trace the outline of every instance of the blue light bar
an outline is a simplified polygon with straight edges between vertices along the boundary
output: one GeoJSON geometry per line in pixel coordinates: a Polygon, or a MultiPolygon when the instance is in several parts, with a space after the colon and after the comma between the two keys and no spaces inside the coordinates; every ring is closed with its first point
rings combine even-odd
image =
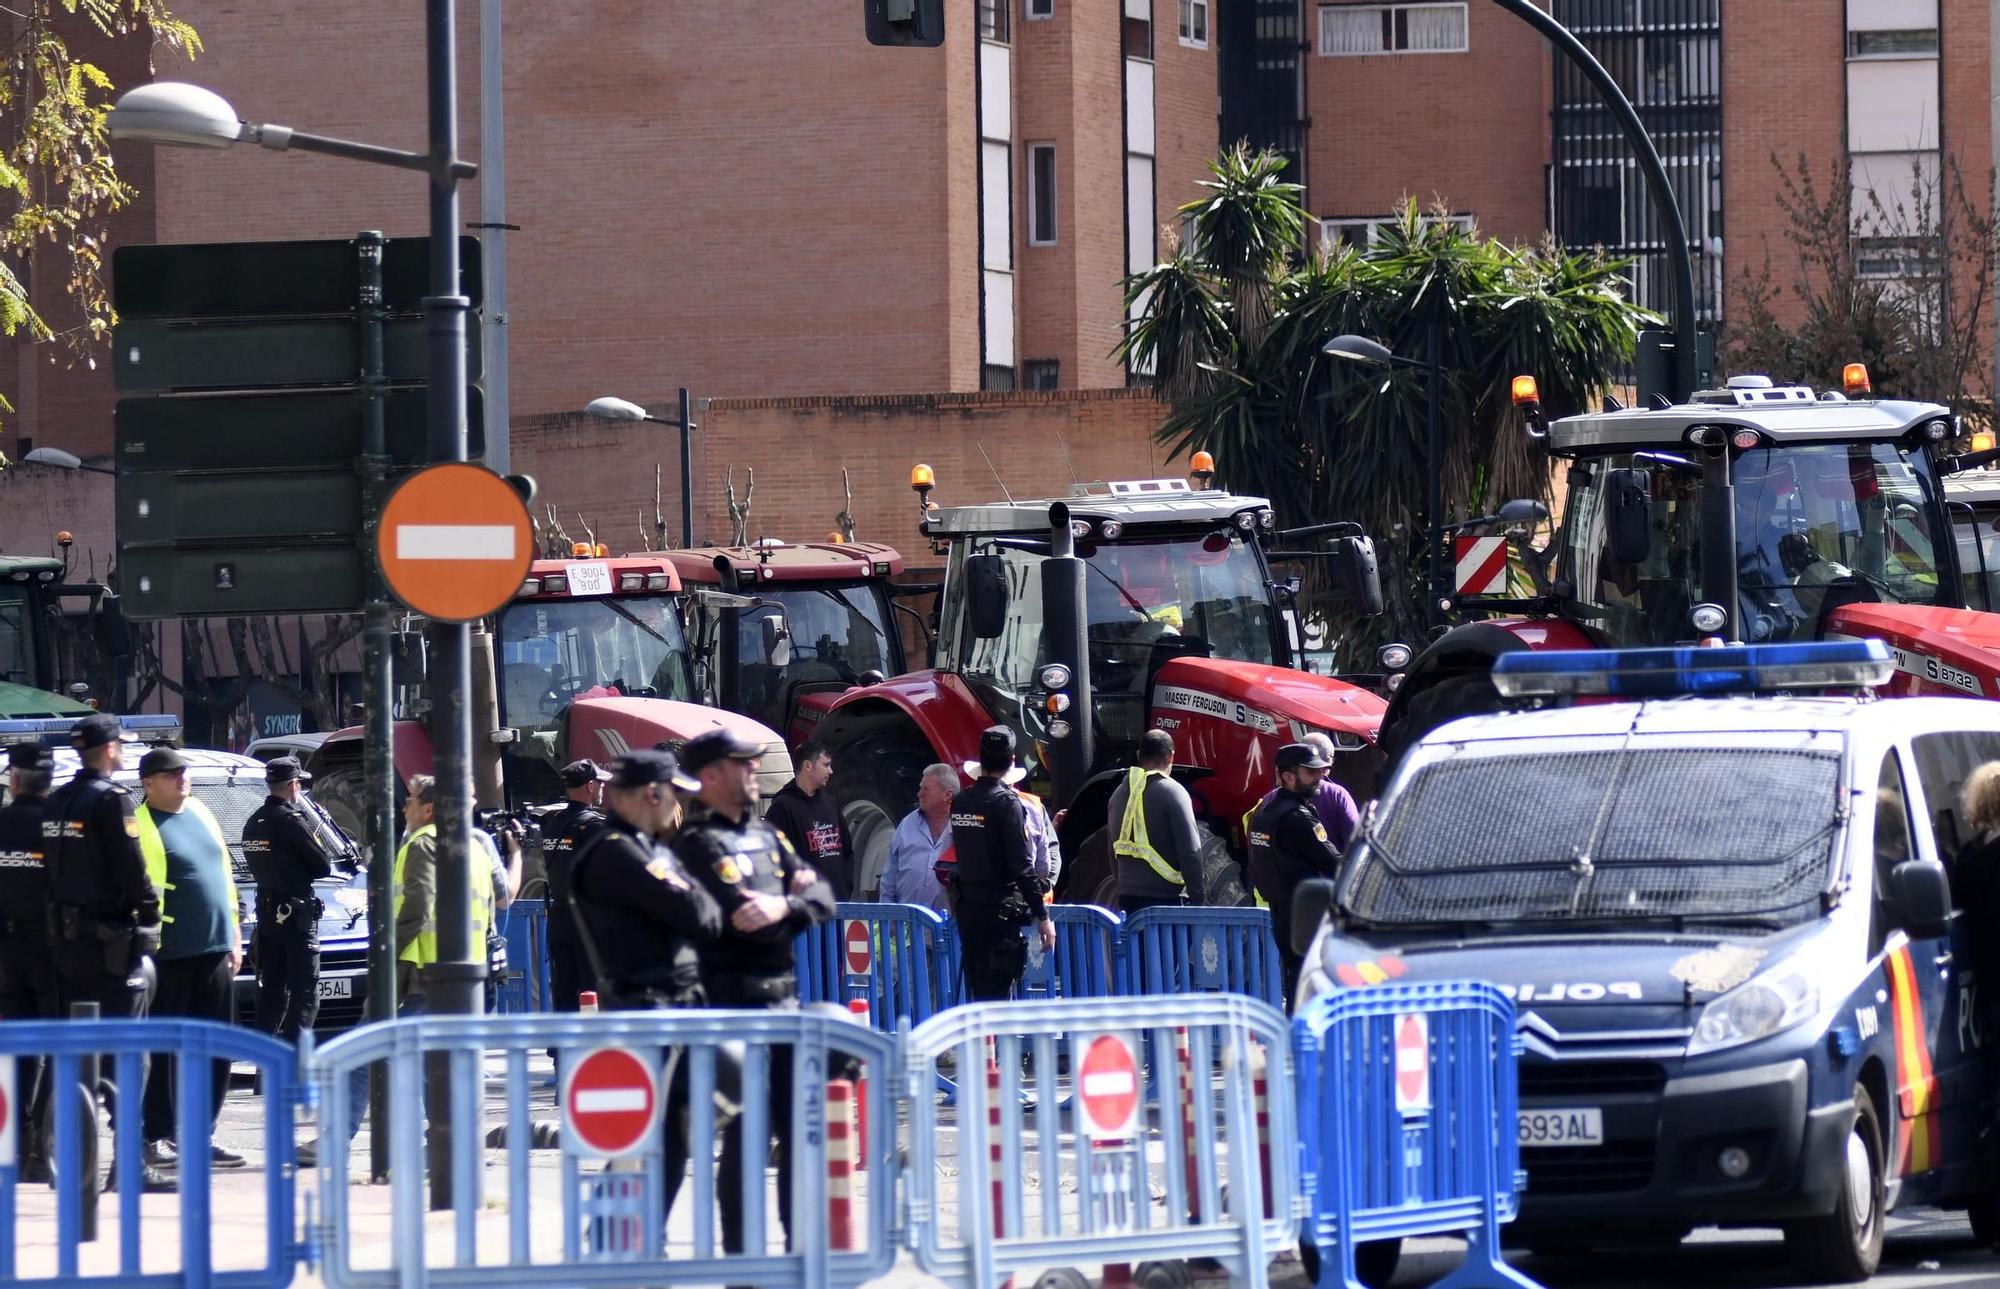
{"type": "Polygon", "coordinates": [[[1500,656],[1491,674],[1497,691],[1506,698],[1599,695],[1639,698],[1837,688],[1872,688],[1888,682],[1895,666],[1885,643],[1870,639],[1755,646],[1658,648],[1596,651],[1520,651],[1500,656]]]}
{"type": "MultiPolygon", "coordinates": [[[[9,719],[0,720],[0,745],[34,743],[58,746],[67,744],[69,730],[82,716],[9,719]]],[[[179,717],[165,714],[125,715],[119,718],[127,739],[136,743],[178,740],[182,727],[179,717]]]]}

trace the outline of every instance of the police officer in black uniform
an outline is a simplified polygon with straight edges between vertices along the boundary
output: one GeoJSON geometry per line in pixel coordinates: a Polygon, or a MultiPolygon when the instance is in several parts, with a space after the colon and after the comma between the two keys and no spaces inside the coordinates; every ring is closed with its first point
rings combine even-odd
{"type": "MultiPolygon", "coordinates": [[[[835,901],[830,884],[795,853],[788,842],[759,816],[757,774],[761,748],[726,730],[712,730],[686,743],[682,762],[700,781],[699,807],[675,838],[674,849],[688,872],[709,890],[729,922],[708,957],[706,980],[711,1006],[786,1009],[798,1007],[793,941],[798,933],[835,915],[835,901]]],[[[769,1072],[770,1124],[780,1143],[778,1193],[781,1220],[790,1233],[792,1052],[784,1046],[773,1048],[769,1072]]],[[[739,1124],[725,1138],[718,1181],[725,1249],[743,1252],[740,1176],[745,1149],[739,1124]]],[[[763,1160],[769,1143],[750,1143],[748,1153],[763,1160]]]]}
{"type": "Polygon", "coordinates": [[[957,863],[953,879],[957,916],[963,940],[963,963],[968,993],[974,1001],[1009,998],[1026,965],[1026,945],[1020,928],[1035,922],[1044,948],[1053,950],[1057,936],[1043,898],[1048,887],[1035,872],[1029,853],[1023,802],[1004,779],[1014,764],[1015,736],[1010,728],[996,725],[982,732],[979,747],[980,778],[953,797],[951,823],[957,863]]]}
{"type": "MultiPolygon", "coordinates": [[[[49,875],[49,928],[60,1008],[65,1015],[74,1002],[96,1002],[104,1019],[143,1018],[149,1006],[155,977],[151,955],[160,947],[161,897],[150,881],[139,845],[135,803],[127,790],[110,778],[122,765],[122,728],[114,715],[98,714],[80,719],[69,732],[84,765],[72,779],[50,795],[42,824],[49,875]]],[[[173,1179],[150,1165],[143,1165],[143,1188],[151,1193],[176,1189],[173,1179]]],[[[138,1113],[146,1065],[141,1063],[141,1088],[124,1089],[135,1098],[131,1113],[138,1113]]]]}
{"type": "Polygon", "coordinates": [[[612,776],[590,759],[581,759],[564,766],[560,772],[568,800],[560,809],[544,817],[542,823],[548,879],[548,909],[547,932],[553,1011],[576,1012],[579,994],[598,985],[579,936],[577,923],[571,912],[573,862],[582,845],[606,824],[607,818],[601,807],[605,784],[612,776]]]}
{"type": "Polygon", "coordinates": [[[243,851],[256,886],[255,955],[258,985],[256,1027],[295,1043],[302,1031],[311,1031],[319,1008],[318,983],[320,964],[318,921],[324,910],[313,883],[330,877],[345,848],[304,798],[304,785],[311,779],[294,756],[281,756],[267,763],[267,800],[244,822],[243,851]]]}
{"type": "MultiPolygon", "coordinates": [[[[8,749],[9,801],[0,811],[0,1018],[19,1020],[49,1019],[60,1015],[46,927],[48,886],[42,825],[54,761],[46,748],[29,743],[8,749]]],[[[49,1086],[42,1077],[45,1063],[40,1057],[22,1057],[17,1064],[16,1101],[8,1112],[16,1115],[20,1130],[20,1181],[50,1181],[44,1117],[49,1086]]]]}
{"type": "Polygon", "coordinates": [[[1282,745],[1275,758],[1279,789],[1251,818],[1248,837],[1249,875],[1257,894],[1269,905],[1284,972],[1284,992],[1288,1000],[1295,991],[1303,960],[1293,947],[1290,932],[1293,899],[1299,883],[1314,878],[1335,878],[1341,857],[1331,841],[1313,800],[1319,783],[1331,763],[1319,751],[1304,743],[1282,745]]]}

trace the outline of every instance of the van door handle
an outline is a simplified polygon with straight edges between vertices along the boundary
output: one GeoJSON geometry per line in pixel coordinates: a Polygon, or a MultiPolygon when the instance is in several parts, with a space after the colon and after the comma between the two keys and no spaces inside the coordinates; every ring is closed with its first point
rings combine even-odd
{"type": "Polygon", "coordinates": [[[1948,974],[1948,969],[1953,960],[1954,954],[1949,949],[1940,951],[1937,955],[1936,960],[1941,975],[1948,974]]]}

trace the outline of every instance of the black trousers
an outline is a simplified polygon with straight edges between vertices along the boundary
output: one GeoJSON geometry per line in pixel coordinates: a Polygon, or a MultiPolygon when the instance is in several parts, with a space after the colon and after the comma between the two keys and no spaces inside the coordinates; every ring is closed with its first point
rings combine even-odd
{"type": "Polygon", "coordinates": [[[320,951],[316,920],[304,920],[297,914],[281,924],[261,910],[256,930],[257,989],[256,1028],[295,1044],[301,1033],[313,1029],[319,1007],[318,987],[320,951]]]}
{"type": "MultiPolygon", "coordinates": [[[[209,1020],[227,1024],[233,1020],[233,976],[226,951],[158,961],[159,992],[152,1010],[155,1017],[179,1017],[209,1020]]],[[[155,1052],[144,1100],[144,1135],[148,1141],[176,1139],[177,1057],[155,1052]]],[[[229,1061],[212,1060],[210,1122],[211,1130],[228,1091],[229,1061]]],[[[205,1142],[178,1142],[183,1151],[207,1146],[205,1142]]]]}
{"type": "MultiPolygon", "coordinates": [[[[153,961],[142,957],[126,976],[103,975],[79,977],[57,974],[58,1013],[67,1018],[73,1003],[97,1003],[100,1019],[142,1019],[146,1017],[157,992],[157,977],[153,961]]],[[[116,1086],[116,1062],[109,1056],[100,1058],[99,1072],[102,1085],[116,1086]]],[[[148,1080],[149,1063],[143,1060],[139,1063],[140,1089],[125,1089],[135,1097],[142,1097],[148,1080]]],[[[117,1096],[110,1097],[109,1111],[115,1127],[119,1112],[117,1096]]]]}
{"type": "MultiPolygon", "coordinates": [[[[791,1222],[793,1049],[788,1046],[773,1046],[769,1050],[767,1123],[779,1149],[777,1171],[780,1224],[790,1247],[791,1222]]],[[[716,1182],[725,1252],[744,1252],[744,1213],[741,1194],[745,1149],[741,1116],[726,1125],[718,1123],[724,1137],[716,1182]]],[[[713,1006],[793,1010],[798,1007],[794,983],[790,998],[772,999],[764,989],[736,991],[731,981],[718,981],[710,997],[713,1006]]],[[[718,1080],[723,1092],[742,1104],[740,1071],[718,1062],[718,1080]]],[[[759,1181],[771,1142],[750,1143],[747,1148],[758,1162],[759,1181]]],[[[758,1185],[754,1202],[762,1203],[762,1185],[758,1185]]]]}
{"type": "Polygon", "coordinates": [[[600,992],[586,953],[574,929],[558,932],[559,921],[568,917],[567,909],[558,909],[551,913],[547,943],[551,983],[551,1009],[556,1012],[574,1012],[578,1010],[578,995],[585,990],[600,992]]]}
{"type": "MultiPolygon", "coordinates": [[[[56,980],[46,938],[0,942],[0,1019],[15,1020],[55,1019],[60,1015],[56,980]]],[[[53,1082],[48,1063],[43,1057],[24,1057],[17,1059],[16,1105],[12,1107],[21,1131],[22,1155],[30,1159],[46,1159],[48,1154],[45,1136],[47,1102],[53,1082]]]]}
{"type": "Polygon", "coordinates": [[[1027,948],[1020,926],[999,916],[997,911],[966,900],[961,896],[959,907],[965,987],[971,1001],[1008,1000],[1011,996],[1026,966],[1027,948]]]}

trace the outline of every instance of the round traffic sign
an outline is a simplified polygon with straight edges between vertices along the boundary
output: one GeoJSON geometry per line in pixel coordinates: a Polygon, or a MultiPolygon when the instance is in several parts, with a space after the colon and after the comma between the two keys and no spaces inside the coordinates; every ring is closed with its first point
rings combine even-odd
{"type": "Polygon", "coordinates": [[[565,1115],[564,1144],[581,1148],[575,1152],[614,1158],[630,1154],[644,1147],[660,1120],[657,1079],[651,1067],[632,1052],[621,1048],[599,1048],[585,1054],[568,1069],[562,1100],[565,1115]]]}
{"type": "Polygon", "coordinates": [[[18,1135],[14,1108],[16,1061],[11,1058],[0,1058],[0,1167],[12,1167],[18,1163],[18,1135]]]}
{"type": "Polygon", "coordinates": [[[518,594],[534,554],[533,524],[519,494],[496,473],[468,462],[428,466],[397,485],[384,507],[377,536],[377,558],[392,593],[413,611],[441,622],[468,622],[498,611],[518,594]]]}
{"type": "Polygon", "coordinates": [[[1399,1110],[1415,1110],[1427,1108],[1430,1100],[1430,1062],[1427,1017],[1419,1013],[1399,1015],[1395,1027],[1395,1067],[1396,1103],[1399,1110]]]}
{"type": "Polygon", "coordinates": [[[1095,1139],[1132,1137],[1135,1133],[1140,1086],[1133,1052],[1125,1038],[1105,1033],[1090,1041],[1080,1066],[1079,1082],[1088,1136],[1095,1139]]]}
{"type": "Polygon", "coordinates": [[[866,976],[870,974],[872,965],[872,939],[869,924],[862,919],[851,919],[845,923],[843,933],[845,962],[848,974],[854,976],[866,976]]]}

